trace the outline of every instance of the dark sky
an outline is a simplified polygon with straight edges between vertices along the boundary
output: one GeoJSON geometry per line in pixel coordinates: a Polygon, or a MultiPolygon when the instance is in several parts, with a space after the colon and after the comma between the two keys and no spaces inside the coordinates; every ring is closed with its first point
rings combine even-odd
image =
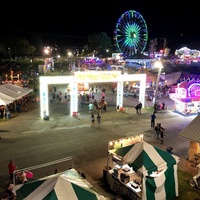
{"type": "Polygon", "coordinates": [[[87,41],[87,36],[92,33],[97,33],[106,32],[112,39],[113,37],[117,22],[123,13],[130,10],[134,10],[141,14],[147,24],[148,32],[148,41],[156,37],[159,38],[166,38],[169,43],[176,46],[193,45],[199,46],[197,40],[200,40],[200,4],[199,0],[188,1],[177,0],[170,1],[130,0],[121,0],[81,1],[74,1],[59,1],[43,3],[43,2],[28,1],[24,4],[17,2],[8,3],[8,6],[4,1],[4,9],[2,6],[0,32],[6,32],[27,33],[40,34],[46,42],[51,41],[65,45],[73,43],[76,44],[87,41]]]}

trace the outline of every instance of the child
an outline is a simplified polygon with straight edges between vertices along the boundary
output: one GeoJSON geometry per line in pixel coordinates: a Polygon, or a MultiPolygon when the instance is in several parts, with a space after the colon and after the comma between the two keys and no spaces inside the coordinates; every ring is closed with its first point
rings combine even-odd
{"type": "Polygon", "coordinates": [[[91,117],[91,127],[94,127],[95,117],[94,119],[94,114],[92,114],[91,117]]]}
{"type": "Polygon", "coordinates": [[[98,127],[100,127],[101,121],[101,115],[99,113],[97,116],[98,127]]]}

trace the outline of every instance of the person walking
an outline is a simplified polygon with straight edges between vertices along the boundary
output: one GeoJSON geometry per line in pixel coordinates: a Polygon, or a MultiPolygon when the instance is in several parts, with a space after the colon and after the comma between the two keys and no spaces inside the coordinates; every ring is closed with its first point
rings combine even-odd
{"type": "Polygon", "coordinates": [[[100,101],[97,106],[97,114],[101,114],[102,106],[102,105],[101,101],[100,101]]]}
{"type": "Polygon", "coordinates": [[[99,114],[98,113],[97,117],[98,129],[100,127],[101,121],[101,115],[99,114]]]}
{"type": "Polygon", "coordinates": [[[162,112],[165,112],[165,101],[163,101],[162,104],[162,112]]]}
{"type": "Polygon", "coordinates": [[[103,108],[104,109],[102,110],[107,111],[107,103],[104,99],[103,108]]]}
{"type": "Polygon", "coordinates": [[[92,112],[91,119],[91,127],[94,127],[95,119],[94,114],[92,112]]]}
{"type": "Polygon", "coordinates": [[[142,107],[142,103],[140,102],[138,102],[138,114],[141,114],[142,107]]]}
{"type": "Polygon", "coordinates": [[[158,125],[154,128],[155,132],[154,136],[155,138],[159,139],[160,134],[160,130],[161,124],[159,123],[156,124],[158,125]]]}
{"type": "Polygon", "coordinates": [[[137,114],[139,114],[139,109],[138,102],[136,106],[135,105],[136,113],[137,114]]]}
{"type": "Polygon", "coordinates": [[[10,161],[8,165],[8,169],[11,182],[13,182],[13,174],[15,170],[16,172],[17,167],[14,162],[15,161],[11,160],[10,161]]]}
{"type": "Polygon", "coordinates": [[[94,108],[94,105],[91,101],[88,106],[90,112],[93,112],[94,108]]]}
{"type": "Polygon", "coordinates": [[[160,126],[160,143],[163,144],[164,144],[165,128],[164,130],[164,128],[160,126]]]}
{"type": "Polygon", "coordinates": [[[151,116],[151,127],[155,127],[155,122],[156,116],[154,112],[153,113],[151,116]]]}

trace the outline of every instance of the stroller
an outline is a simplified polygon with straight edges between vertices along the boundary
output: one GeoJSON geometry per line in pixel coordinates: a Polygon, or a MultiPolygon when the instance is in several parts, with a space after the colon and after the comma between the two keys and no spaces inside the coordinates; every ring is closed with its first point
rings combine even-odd
{"type": "Polygon", "coordinates": [[[192,178],[189,182],[190,186],[200,189],[200,171],[199,173],[200,164],[197,165],[198,169],[198,173],[194,176],[192,178]]]}

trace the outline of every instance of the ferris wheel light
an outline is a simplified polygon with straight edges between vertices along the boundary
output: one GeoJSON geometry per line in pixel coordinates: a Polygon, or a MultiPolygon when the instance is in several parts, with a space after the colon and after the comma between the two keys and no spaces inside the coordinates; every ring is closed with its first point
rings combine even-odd
{"type": "Polygon", "coordinates": [[[142,53],[145,49],[147,44],[148,36],[148,31],[146,23],[144,19],[141,15],[141,14],[133,10],[129,10],[121,15],[116,25],[116,30],[114,31],[115,35],[114,40],[115,38],[115,44],[119,51],[120,52],[124,54],[126,56],[132,56],[138,53],[142,53]]]}

